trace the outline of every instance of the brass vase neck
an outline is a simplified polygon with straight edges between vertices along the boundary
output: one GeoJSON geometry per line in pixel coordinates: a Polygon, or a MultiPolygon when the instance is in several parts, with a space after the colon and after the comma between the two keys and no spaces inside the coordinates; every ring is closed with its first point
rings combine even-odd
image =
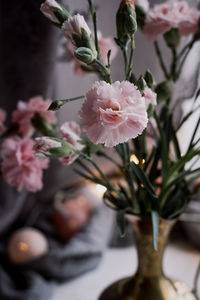
{"type": "Polygon", "coordinates": [[[153,247],[153,233],[152,222],[150,218],[141,218],[133,221],[134,223],[135,239],[136,239],[138,255],[138,269],[137,274],[144,277],[160,277],[163,273],[162,267],[162,263],[163,255],[168,238],[170,232],[173,225],[176,221],[171,221],[160,219],[159,229],[158,242],[158,252],[153,247]]]}

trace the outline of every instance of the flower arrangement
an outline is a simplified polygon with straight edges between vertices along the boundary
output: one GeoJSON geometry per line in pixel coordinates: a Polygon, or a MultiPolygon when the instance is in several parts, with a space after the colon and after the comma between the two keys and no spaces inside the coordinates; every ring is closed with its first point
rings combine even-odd
{"type": "MultiPolygon", "coordinates": [[[[109,37],[104,38],[97,30],[96,10],[92,0],[88,0],[94,28],[93,33],[81,14],[72,15],[63,7],[54,0],[46,0],[41,7],[41,11],[54,25],[60,29],[66,38],[66,47],[75,66],[75,73],[83,75],[92,72],[97,74],[99,78],[85,95],[63,100],[57,100],[51,103],[33,99],[27,104],[19,102],[17,111],[13,113],[13,123],[18,124],[18,131],[23,137],[10,137],[3,143],[1,152],[3,177],[9,184],[17,186],[19,191],[24,185],[30,190],[35,191],[35,187],[24,181],[19,165],[22,161],[25,167],[26,162],[30,163],[30,169],[34,168],[35,172],[40,174],[37,179],[41,179],[41,169],[47,168],[47,158],[57,158],[65,165],[76,162],[80,168],[76,171],[82,176],[91,181],[105,186],[107,190],[104,196],[105,202],[117,211],[117,220],[122,236],[124,232],[126,214],[141,216],[151,216],[154,234],[154,248],[157,249],[157,241],[159,218],[170,219],[177,218],[184,210],[197,189],[192,187],[200,175],[200,168],[195,165],[200,156],[199,138],[197,134],[200,124],[199,118],[194,130],[190,135],[190,141],[186,152],[182,154],[178,133],[184,123],[200,108],[197,101],[200,91],[197,86],[191,109],[177,124],[174,119],[174,111],[180,103],[172,101],[174,88],[180,76],[187,57],[195,43],[200,40],[200,11],[192,7],[184,0],[169,0],[150,8],[148,0],[122,0],[116,16],[116,25],[117,37],[113,40],[109,37]],[[135,76],[132,64],[134,57],[135,42],[134,38],[138,27],[150,41],[154,42],[155,49],[165,80],[157,83],[149,70],[138,78],[135,76]],[[54,129],[55,119],[54,112],[70,101],[83,101],[80,116],[81,126],[74,122],[65,122],[58,131],[54,129]],[[114,184],[95,161],[94,156],[100,156],[113,163],[124,180],[114,184]],[[124,81],[113,82],[111,76],[111,63],[117,53],[117,47],[121,50],[124,60],[124,81]],[[162,36],[166,45],[171,51],[171,64],[166,64],[157,39],[162,36]],[[45,136],[37,137],[34,145],[28,140],[33,133],[34,127],[42,133],[46,132],[45,136]],[[117,153],[119,160],[109,156],[106,150],[107,146],[117,153]],[[183,47],[182,36],[188,36],[188,40],[183,47]],[[16,174],[15,169],[9,162],[15,165],[17,160],[16,174]],[[45,159],[38,164],[38,158],[45,159]],[[33,147],[36,154],[33,159],[33,147]]],[[[6,115],[0,111],[0,132],[5,134],[4,120],[6,115]]],[[[35,185],[40,189],[41,185],[35,181],[35,185]]]]}

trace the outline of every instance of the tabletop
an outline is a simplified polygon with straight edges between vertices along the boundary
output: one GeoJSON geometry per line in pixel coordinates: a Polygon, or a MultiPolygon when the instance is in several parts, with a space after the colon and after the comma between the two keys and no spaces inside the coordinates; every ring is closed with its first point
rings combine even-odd
{"type": "MultiPolygon", "coordinates": [[[[137,265],[137,256],[135,246],[125,248],[111,248],[106,251],[98,268],[85,274],[70,282],[57,286],[50,300],[64,300],[68,299],[73,300],[97,300],[102,291],[113,282],[121,278],[132,275],[136,271],[137,265]]],[[[191,287],[193,287],[194,279],[200,256],[199,250],[188,250],[173,246],[169,246],[166,250],[164,258],[164,270],[166,275],[173,279],[176,279],[184,281],[191,287]]],[[[200,279],[198,285],[198,291],[200,295],[200,279]]]]}

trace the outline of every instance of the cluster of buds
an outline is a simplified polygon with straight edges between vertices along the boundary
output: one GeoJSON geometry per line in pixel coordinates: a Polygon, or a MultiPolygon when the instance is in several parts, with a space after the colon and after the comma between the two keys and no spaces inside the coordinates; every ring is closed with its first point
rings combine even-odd
{"type": "Polygon", "coordinates": [[[75,55],[77,58],[85,63],[89,64],[93,62],[97,57],[97,53],[95,45],[90,28],[88,26],[84,18],[84,17],[79,14],[72,16],[70,19],[65,21],[62,26],[62,30],[66,38],[70,40],[75,47],[76,48],[75,55]]]}
{"type": "Polygon", "coordinates": [[[90,28],[88,26],[83,16],[79,14],[72,16],[69,13],[69,12],[54,0],[46,0],[41,6],[41,11],[52,23],[61,28],[66,38],[72,43],[75,48],[75,52],[74,55],[81,61],[87,64],[94,62],[97,57],[97,53],[95,45],[90,28]]]}
{"type": "Polygon", "coordinates": [[[126,46],[137,30],[137,25],[135,7],[133,0],[122,0],[120,4],[119,10],[118,10],[116,18],[117,32],[117,40],[118,44],[122,47],[126,46]]]}

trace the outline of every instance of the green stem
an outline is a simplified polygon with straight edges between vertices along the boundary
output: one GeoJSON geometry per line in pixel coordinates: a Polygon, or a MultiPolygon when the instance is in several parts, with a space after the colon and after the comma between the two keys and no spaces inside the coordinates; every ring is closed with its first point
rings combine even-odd
{"type": "Polygon", "coordinates": [[[92,0],[88,0],[90,10],[92,17],[94,29],[95,45],[98,55],[98,59],[100,59],[101,58],[99,45],[98,40],[97,28],[97,24],[96,13],[94,5],[92,0]]]}
{"type": "Polygon", "coordinates": [[[128,77],[127,75],[128,79],[127,77],[128,81],[130,78],[132,67],[133,56],[134,50],[134,43],[133,45],[134,41],[133,37],[131,37],[131,45],[130,54],[128,66],[128,77]]]}
{"type": "Polygon", "coordinates": [[[199,262],[195,276],[194,283],[194,292],[197,297],[198,297],[197,293],[198,295],[198,287],[197,289],[198,285],[198,281],[200,274],[200,259],[199,262]]]}
{"type": "Polygon", "coordinates": [[[192,147],[193,143],[193,142],[195,138],[197,131],[200,125],[200,115],[199,118],[195,127],[195,130],[194,131],[191,139],[190,142],[188,149],[189,152],[192,147]]]}
{"type": "Polygon", "coordinates": [[[185,62],[190,52],[191,48],[190,48],[188,49],[187,50],[187,51],[181,62],[179,66],[179,68],[177,72],[177,79],[178,79],[180,75],[185,62]]]}
{"type": "Polygon", "coordinates": [[[166,79],[169,79],[170,76],[169,75],[164,62],[161,51],[160,50],[159,45],[157,41],[155,41],[154,44],[155,50],[159,60],[161,68],[163,72],[166,79]]]}
{"type": "Polygon", "coordinates": [[[176,70],[177,62],[177,53],[175,48],[172,48],[172,58],[173,56],[171,67],[171,72],[172,80],[175,81],[177,80],[176,70]]]}
{"type": "Polygon", "coordinates": [[[99,73],[102,78],[107,82],[111,84],[112,83],[111,74],[110,76],[110,71],[104,64],[103,65],[101,61],[97,60],[94,60],[96,61],[91,64],[96,68],[97,73],[99,73]]]}
{"type": "Polygon", "coordinates": [[[188,48],[192,48],[192,47],[194,43],[194,39],[191,41],[186,45],[185,46],[178,55],[177,58],[178,62],[180,60],[185,53],[188,48]]]}
{"type": "Polygon", "coordinates": [[[122,51],[123,51],[124,63],[125,67],[125,71],[126,81],[128,79],[129,67],[128,58],[127,51],[127,47],[124,47],[122,51]]]}

